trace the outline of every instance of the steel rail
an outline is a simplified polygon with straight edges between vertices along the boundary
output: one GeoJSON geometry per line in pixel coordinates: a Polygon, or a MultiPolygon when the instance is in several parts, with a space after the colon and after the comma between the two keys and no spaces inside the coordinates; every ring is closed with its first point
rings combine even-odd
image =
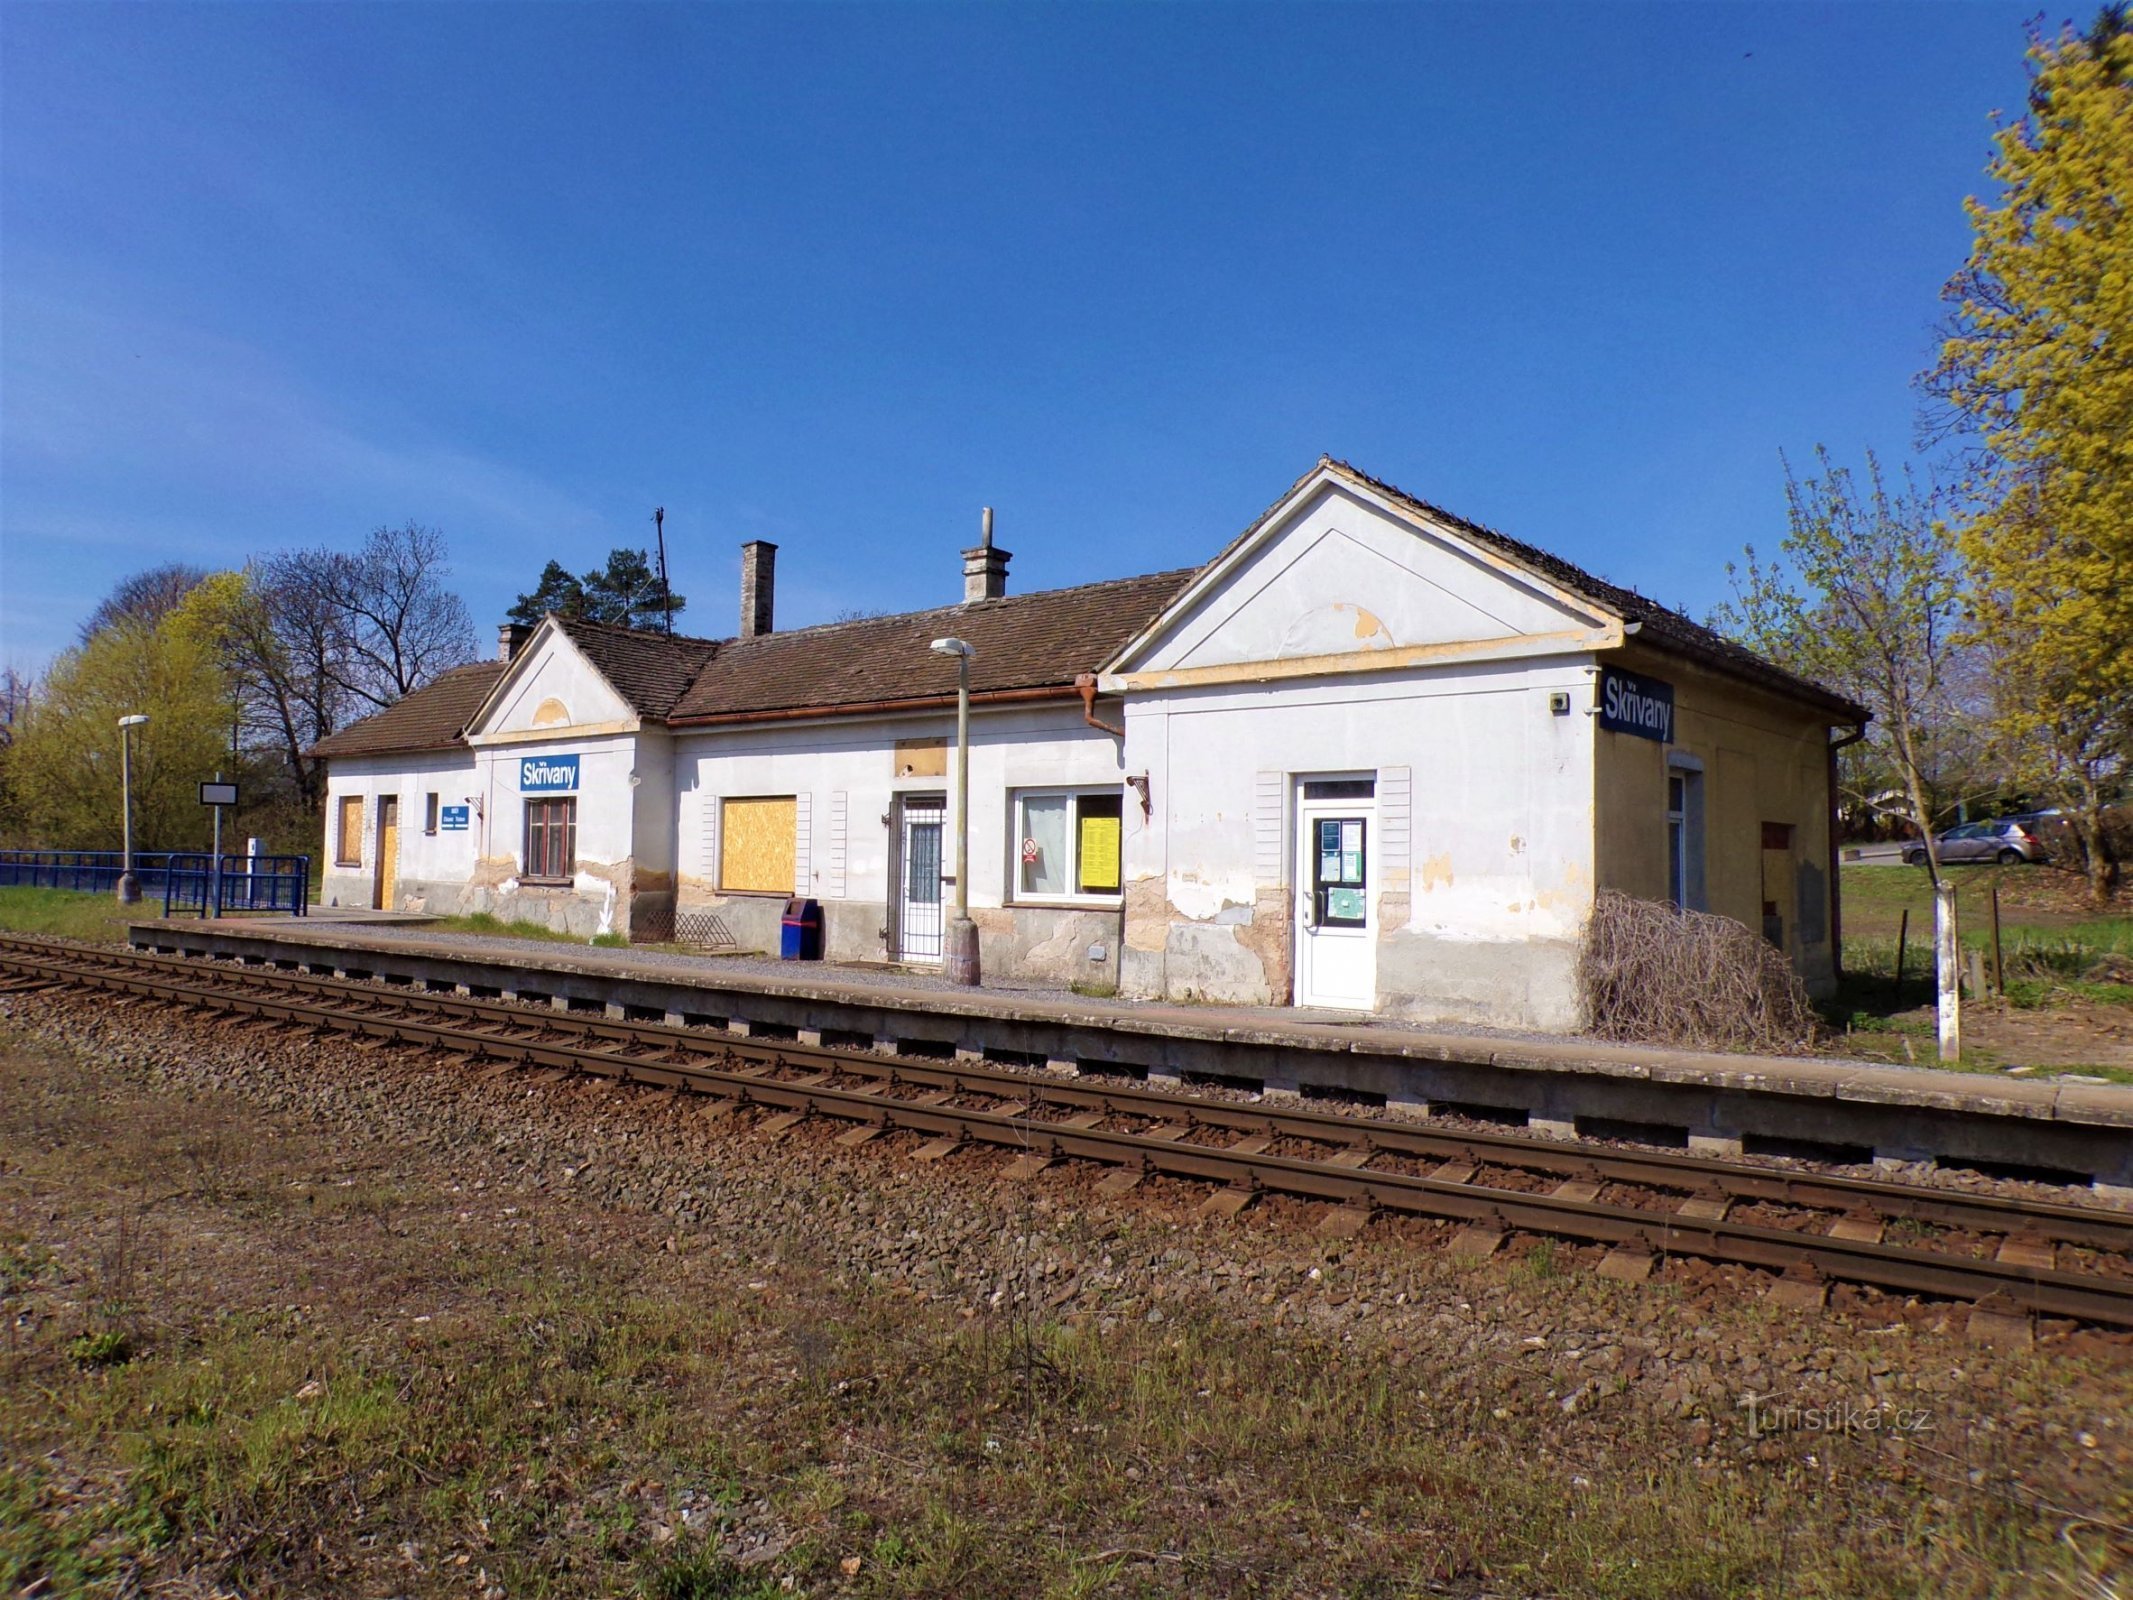
{"type": "Polygon", "coordinates": [[[1713,1219],[1665,1216],[1633,1208],[1497,1189],[1467,1181],[1364,1170],[1264,1152],[1247,1155],[1170,1138],[1040,1122],[1025,1107],[1015,1112],[920,1104],[816,1081],[791,1082],[766,1076],[785,1062],[718,1066],[735,1053],[718,1042],[697,1061],[658,1060],[572,1040],[547,1041],[539,1028],[511,1035],[319,1004],[78,968],[78,978],[105,990],[280,1022],[575,1073],[589,1071],[649,1086],[722,1091],[738,1102],[1117,1166],[1384,1209],[1671,1253],[1961,1299],[1997,1296],[2025,1310],[2133,1327],[2133,1280],[2113,1280],[1713,1219]]]}
{"type": "MultiPolygon", "coordinates": [[[[187,962],[183,973],[151,972],[67,946],[68,960],[28,959],[10,943],[0,947],[0,967],[34,981],[77,985],[200,1009],[575,1073],[588,1071],[639,1084],[725,1094],[736,1102],[1062,1157],[1374,1208],[1530,1231],[1960,1299],[1994,1298],[2018,1308],[2133,1328],[2133,1278],[2097,1276],[1733,1221],[1724,1217],[1658,1213],[1577,1196],[1529,1193],[1474,1183],[1471,1167],[1457,1177],[1367,1170],[1383,1147],[1347,1151],[1348,1162],[1192,1144],[1189,1135],[1212,1120],[1181,1115],[1215,1104],[1147,1091],[1097,1091],[1113,1114],[1160,1118],[1165,1125],[1152,1134],[1041,1120],[1034,1113],[1075,1103],[1071,1088],[1012,1073],[854,1058],[871,1087],[850,1089],[820,1073],[797,1082],[770,1075],[810,1064],[782,1043],[714,1039],[661,1024],[618,1025],[486,1002],[316,978],[281,985],[255,969],[206,968],[187,962]],[[929,1085],[1018,1105],[1012,1110],[913,1102],[888,1091],[929,1085]],[[340,992],[315,992],[330,980],[340,992]]],[[[1263,1132],[1271,1120],[1236,1108],[1263,1132]]]]}
{"type": "MultiPolygon", "coordinates": [[[[1286,1137],[1421,1159],[1473,1159],[1490,1165],[1717,1197],[1854,1213],[2133,1253],[2133,1214],[2104,1207],[1935,1190],[1900,1182],[1766,1168],[1715,1157],[1572,1144],[1528,1134],[1432,1130],[1425,1126],[1296,1107],[1239,1104],[1182,1093],[1086,1083],[965,1063],[953,1065],[787,1041],[736,1038],[718,1043],[743,1055],[773,1052],[785,1061],[863,1076],[1038,1098],[1049,1105],[1286,1137]]],[[[224,983],[296,990],[373,1007],[416,1007],[515,1028],[534,1026],[624,1045],[701,1049],[703,1030],[646,1020],[624,1021],[414,988],[261,967],[203,964],[200,960],[0,937],[0,971],[38,958],[121,964],[189,979],[211,974],[224,983]]]]}

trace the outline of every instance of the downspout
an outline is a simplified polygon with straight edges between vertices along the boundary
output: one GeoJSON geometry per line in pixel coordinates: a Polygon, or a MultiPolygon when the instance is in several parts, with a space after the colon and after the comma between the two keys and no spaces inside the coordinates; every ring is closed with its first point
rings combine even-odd
{"type": "Polygon", "coordinates": [[[1828,808],[1827,843],[1829,874],[1830,930],[1833,975],[1838,981],[1843,978],[1841,896],[1840,880],[1838,751],[1863,739],[1868,731],[1863,722],[1847,734],[1828,743],[1827,776],[1828,808]]]}
{"type": "MultiPolygon", "coordinates": [[[[1121,726],[1114,726],[1099,719],[1094,710],[1098,686],[1096,674],[1084,672],[1076,675],[1075,686],[1083,699],[1085,724],[1116,737],[1122,741],[1121,761],[1126,730],[1121,726]]],[[[1114,996],[1122,982],[1127,917],[1123,865],[1123,832],[1121,838],[1120,902],[1113,950],[1114,996]]]]}
{"type": "Polygon", "coordinates": [[[1089,726],[1124,740],[1127,731],[1121,726],[1114,726],[1096,717],[1094,709],[1098,688],[1098,680],[1094,673],[1080,673],[1075,680],[1075,687],[1080,694],[1084,705],[1084,721],[1089,726]]]}

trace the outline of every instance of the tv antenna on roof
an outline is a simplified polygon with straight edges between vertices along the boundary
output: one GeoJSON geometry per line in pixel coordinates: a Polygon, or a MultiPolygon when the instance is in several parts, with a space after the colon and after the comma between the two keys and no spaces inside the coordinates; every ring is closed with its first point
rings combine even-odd
{"type": "Polygon", "coordinates": [[[661,590],[665,632],[671,637],[672,631],[672,602],[663,532],[664,506],[655,506],[652,516],[657,539],[658,573],[661,590]]]}

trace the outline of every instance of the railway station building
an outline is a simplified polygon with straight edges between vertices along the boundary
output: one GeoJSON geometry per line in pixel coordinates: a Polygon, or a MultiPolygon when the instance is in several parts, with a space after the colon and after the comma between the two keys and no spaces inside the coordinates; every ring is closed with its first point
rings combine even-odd
{"type": "Polygon", "coordinates": [[[558,618],[502,633],[498,659],[460,668],[317,747],[329,764],[324,893],[336,903],[526,918],[564,931],[773,950],[789,898],[819,901],[830,961],[937,964],[953,885],[955,663],[929,646],[948,635],[971,643],[970,901],[989,980],[1116,988],[1119,993],[1562,1030],[1578,1026],[1575,952],[1600,888],[1722,913],[1764,933],[1818,990],[1835,979],[1834,745],[1867,715],[1678,613],[1324,458],[1204,566],[1028,594],[1008,592],[1009,554],[986,541],[962,552],[963,599],[933,610],[784,631],[774,627],[775,546],[743,546],[740,628],[730,639],[690,639],[558,618]]]}

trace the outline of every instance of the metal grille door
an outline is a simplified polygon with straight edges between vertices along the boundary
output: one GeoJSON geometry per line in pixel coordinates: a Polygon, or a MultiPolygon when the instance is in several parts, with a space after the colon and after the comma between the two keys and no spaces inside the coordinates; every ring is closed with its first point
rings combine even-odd
{"type": "Polygon", "coordinates": [[[905,802],[902,808],[902,876],[898,957],[908,961],[939,961],[942,954],[943,918],[942,887],[942,852],[945,812],[944,802],[931,799],[905,802]]]}

